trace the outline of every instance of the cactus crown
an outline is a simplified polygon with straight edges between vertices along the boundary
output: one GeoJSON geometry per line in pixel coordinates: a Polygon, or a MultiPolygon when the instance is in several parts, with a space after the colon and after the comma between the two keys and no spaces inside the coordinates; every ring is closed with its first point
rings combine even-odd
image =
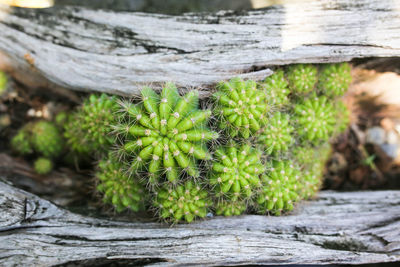
{"type": "Polygon", "coordinates": [[[281,69],[277,69],[272,75],[267,77],[261,84],[261,88],[263,88],[265,93],[266,97],[271,105],[275,107],[281,107],[287,105],[290,101],[288,97],[290,92],[288,83],[284,75],[284,71],[281,69]]]}
{"type": "Polygon", "coordinates": [[[172,222],[176,222],[183,220],[190,223],[197,217],[204,218],[211,203],[206,190],[200,189],[202,188],[191,181],[188,181],[183,184],[175,187],[170,185],[166,185],[157,192],[153,205],[157,208],[161,218],[172,222]]]}
{"type": "Polygon", "coordinates": [[[311,92],[313,90],[318,78],[317,73],[317,68],[310,64],[298,64],[296,65],[292,65],[288,67],[287,74],[287,78],[289,82],[289,86],[294,93],[303,94],[311,92]]]}
{"type": "Polygon", "coordinates": [[[244,138],[248,138],[259,130],[267,122],[267,118],[266,114],[270,108],[263,90],[258,89],[256,83],[250,80],[244,81],[239,78],[235,78],[227,82],[222,82],[217,86],[218,90],[213,96],[216,103],[215,113],[220,119],[219,127],[226,130],[231,137],[240,136],[244,138]]]}
{"type": "Polygon", "coordinates": [[[145,88],[141,91],[142,99],[142,104],[133,104],[129,102],[121,102],[122,115],[125,119],[117,127],[119,132],[126,137],[120,149],[120,154],[128,156],[131,171],[137,171],[145,169],[149,174],[149,183],[154,184],[159,183],[164,174],[169,182],[177,183],[182,168],[189,176],[196,177],[200,176],[196,161],[212,158],[205,145],[206,142],[217,138],[218,134],[210,130],[205,126],[212,111],[198,109],[198,91],[190,91],[184,97],[179,96],[177,89],[173,84],[167,83],[160,95],[149,88],[145,88]]]}
{"type": "Polygon", "coordinates": [[[53,168],[53,164],[51,160],[43,157],[39,157],[34,163],[34,168],[36,172],[37,173],[43,175],[50,173],[53,168]]]}
{"type": "Polygon", "coordinates": [[[351,69],[348,63],[339,63],[335,64],[330,64],[324,65],[321,69],[319,77],[318,87],[321,92],[329,96],[335,97],[343,95],[347,90],[350,84],[352,79],[351,74],[351,69]]]}

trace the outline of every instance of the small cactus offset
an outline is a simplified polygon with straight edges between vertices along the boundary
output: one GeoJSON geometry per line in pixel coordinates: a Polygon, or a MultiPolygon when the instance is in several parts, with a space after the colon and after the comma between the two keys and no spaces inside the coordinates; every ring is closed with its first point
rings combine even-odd
{"type": "Polygon", "coordinates": [[[293,209],[294,202],[299,200],[298,190],[299,192],[300,170],[292,161],[281,161],[277,162],[274,162],[271,168],[262,177],[263,186],[256,199],[258,212],[263,214],[267,213],[271,213],[279,216],[283,211],[289,211],[293,209]]]}
{"type": "Polygon", "coordinates": [[[297,126],[297,130],[300,135],[303,141],[308,141],[314,143],[319,143],[322,141],[327,141],[332,135],[336,124],[334,106],[330,103],[329,99],[324,96],[317,97],[315,95],[311,97],[306,99],[295,105],[294,109],[296,116],[297,126]]]}
{"type": "Polygon", "coordinates": [[[257,150],[246,144],[239,146],[233,143],[226,147],[222,147],[215,150],[215,160],[212,166],[212,173],[209,179],[210,184],[214,187],[214,191],[217,196],[235,200],[243,198],[250,198],[255,191],[255,189],[261,186],[261,182],[259,178],[260,174],[264,172],[264,166],[261,162],[261,151],[257,150]]]}
{"type": "Polygon", "coordinates": [[[261,143],[265,149],[266,154],[276,154],[284,152],[288,150],[290,146],[294,143],[295,139],[293,135],[294,127],[291,125],[290,116],[286,114],[280,112],[276,112],[269,120],[267,125],[263,128],[258,138],[259,143],[261,143]]]}
{"type": "Polygon", "coordinates": [[[203,218],[206,216],[211,203],[206,190],[202,189],[199,185],[192,181],[188,181],[181,185],[175,186],[168,184],[159,189],[156,194],[153,204],[158,211],[159,217],[169,222],[176,223],[181,221],[192,222],[196,217],[203,218]]]}
{"type": "Polygon", "coordinates": [[[348,127],[350,123],[350,112],[346,105],[343,101],[339,100],[335,102],[336,118],[336,133],[341,133],[345,131],[348,127]]]}
{"type": "Polygon", "coordinates": [[[43,175],[45,175],[51,172],[53,168],[53,164],[51,160],[47,158],[41,157],[34,162],[34,168],[36,173],[43,175]]]}
{"type": "Polygon", "coordinates": [[[30,138],[30,135],[28,129],[30,127],[29,124],[27,124],[17,132],[17,133],[11,140],[11,146],[14,151],[21,155],[28,155],[34,153],[33,148],[29,138],[30,138]]]}
{"type": "Polygon", "coordinates": [[[215,205],[215,210],[217,215],[230,216],[236,216],[240,215],[246,211],[247,207],[247,203],[243,200],[219,200],[215,205]]]}
{"type": "Polygon", "coordinates": [[[74,113],[70,117],[65,125],[65,137],[70,148],[77,152],[86,154],[104,152],[108,150],[111,145],[115,143],[115,137],[110,134],[112,131],[112,126],[116,124],[116,113],[118,109],[118,105],[116,101],[116,97],[112,97],[105,94],[98,95],[92,94],[89,98],[85,100],[82,106],[74,113]]]}
{"type": "Polygon", "coordinates": [[[284,71],[281,69],[277,69],[272,75],[267,77],[261,84],[261,88],[263,88],[266,95],[266,99],[268,99],[270,104],[275,107],[281,107],[289,104],[290,100],[288,96],[290,92],[288,83],[284,75],[284,71]]]}
{"type": "Polygon", "coordinates": [[[140,210],[144,207],[144,203],[145,193],[144,188],[136,178],[128,176],[120,162],[110,154],[107,159],[100,161],[98,165],[99,171],[95,174],[99,182],[96,189],[103,194],[103,199],[104,203],[112,204],[118,212],[120,212],[126,209],[130,209],[136,212],[140,210]]]}
{"type": "Polygon", "coordinates": [[[230,137],[234,137],[239,135],[244,138],[248,138],[257,132],[261,127],[267,123],[267,113],[270,107],[266,99],[265,93],[261,90],[257,88],[257,84],[252,80],[244,81],[239,78],[234,78],[227,82],[222,82],[217,87],[218,91],[213,96],[216,102],[215,115],[220,119],[219,126],[221,129],[225,129],[230,137]]]}
{"type": "Polygon", "coordinates": [[[352,79],[351,74],[351,66],[347,63],[339,63],[335,64],[327,64],[322,66],[320,72],[319,77],[318,88],[321,92],[329,97],[333,97],[342,96],[347,90],[350,84],[352,79]]]}
{"type": "Polygon", "coordinates": [[[168,83],[159,95],[150,88],[145,88],[141,91],[142,99],[142,104],[133,104],[129,102],[121,102],[122,115],[125,119],[117,127],[120,134],[126,137],[120,149],[121,154],[128,156],[131,171],[144,170],[149,174],[149,183],[156,184],[162,182],[164,175],[169,182],[177,183],[182,169],[190,176],[199,177],[199,171],[197,165],[197,160],[207,160],[212,157],[205,146],[206,142],[217,138],[218,134],[208,129],[206,125],[212,111],[198,109],[198,91],[191,91],[181,98],[174,84],[168,83]]]}
{"type": "Polygon", "coordinates": [[[316,67],[310,64],[299,64],[295,65],[288,66],[287,74],[287,78],[289,82],[289,85],[293,93],[301,94],[305,94],[311,92],[314,88],[317,82],[318,78],[317,72],[318,72],[316,67]]]}
{"type": "Polygon", "coordinates": [[[50,158],[55,158],[59,156],[62,152],[64,148],[64,140],[60,132],[54,123],[42,120],[37,122],[32,125],[31,132],[32,136],[31,137],[31,141],[35,151],[45,157],[50,158]]]}

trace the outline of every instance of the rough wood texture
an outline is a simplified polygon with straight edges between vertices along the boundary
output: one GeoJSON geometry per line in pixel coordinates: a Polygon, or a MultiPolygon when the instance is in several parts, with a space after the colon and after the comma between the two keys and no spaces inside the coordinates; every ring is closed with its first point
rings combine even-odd
{"type": "Polygon", "coordinates": [[[349,193],[322,192],[317,200],[305,204],[291,215],[279,217],[255,216],[241,216],[228,219],[219,217],[187,225],[178,225],[171,227],[157,223],[123,222],[103,220],[77,215],[57,207],[45,200],[4,183],[0,182],[0,205],[2,209],[0,216],[0,266],[44,266],[69,263],[92,264],[109,263],[114,261],[120,263],[185,265],[189,264],[208,265],[281,264],[304,263],[310,264],[347,263],[353,264],[396,261],[400,260],[400,191],[357,192],[349,193]]]}
{"type": "Polygon", "coordinates": [[[324,0],[272,6],[263,10],[238,12],[222,11],[215,14],[187,14],[176,16],[153,14],[116,12],[67,7],[41,10],[12,9],[11,13],[4,7],[0,7],[0,50],[3,54],[3,68],[7,68],[19,80],[30,85],[45,86],[62,87],[79,90],[95,90],[126,95],[136,93],[144,85],[158,86],[165,81],[174,81],[181,87],[201,86],[205,92],[211,83],[238,75],[259,79],[271,73],[268,66],[302,62],[322,62],[347,61],[355,57],[385,56],[398,56],[400,52],[400,2],[395,0],[365,0],[361,1],[341,0],[324,0]]]}

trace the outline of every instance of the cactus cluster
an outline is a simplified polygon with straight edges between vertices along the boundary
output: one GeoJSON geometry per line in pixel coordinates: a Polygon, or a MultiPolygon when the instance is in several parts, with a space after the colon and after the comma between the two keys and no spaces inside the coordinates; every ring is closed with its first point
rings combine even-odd
{"type": "MultiPolygon", "coordinates": [[[[276,70],[274,74],[259,82],[237,78],[218,83],[211,101],[199,102],[198,91],[192,90],[181,96],[173,83],[166,83],[159,93],[148,87],[143,88],[139,99],[121,99],[103,94],[90,96],[73,114],[60,113],[55,119],[56,125],[62,125],[69,152],[94,156],[98,161],[96,176],[98,182],[97,189],[102,195],[104,203],[112,205],[118,212],[126,210],[150,210],[161,219],[171,223],[191,222],[197,218],[204,218],[210,213],[227,216],[239,215],[247,211],[278,215],[292,210],[297,201],[314,197],[320,187],[325,164],[330,152],[329,139],[345,129],[349,122],[349,115],[345,106],[339,99],[349,85],[351,78],[349,65],[344,63],[324,65],[299,64],[276,70]],[[211,109],[201,108],[211,104],[211,109]]],[[[56,158],[63,149],[55,146],[64,142],[56,126],[50,126],[48,122],[28,123],[10,142],[15,150],[24,155],[35,153],[42,157],[35,162],[37,173],[46,173],[53,163],[45,158],[56,158]]]]}
{"type": "Polygon", "coordinates": [[[64,147],[64,140],[60,131],[53,122],[42,120],[31,122],[22,127],[11,140],[11,146],[14,151],[19,154],[25,156],[33,154],[40,156],[34,163],[34,169],[39,174],[47,174],[52,170],[53,166],[52,160],[56,160],[63,153],[64,147]]]}

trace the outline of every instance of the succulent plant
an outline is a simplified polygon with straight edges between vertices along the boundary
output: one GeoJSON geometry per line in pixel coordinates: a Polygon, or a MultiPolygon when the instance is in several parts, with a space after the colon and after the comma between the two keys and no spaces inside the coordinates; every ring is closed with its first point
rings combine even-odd
{"type": "Polygon", "coordinates": [[[282,211],[289,211],[293,209],[293,203],[299,199],[298,191],[299,187],[300,173],[299,168],[290,161],[276,161],[270,169],[262,177],[263,186],[258,195],[256,200],[259,213],[263,213],[264,214],[269,212],[276,215],[280,215],[282,211]]]}
{"type": "Polygon", "coordinates": [[[25,126],[18,130],[17,134],[11,139],[11,146],[14,151],[21,155],[25,155],[32,154],[33,152],[33,148],[30,141],[30,135],[27,129],[28,127],[25,126]]]}
{"type": "Polygon", "coordinates": [[[63,129],[64,125],[69,121],[70,114],[64,111],[61,111],[55,116],[54,121],[57,126],[62,129],[63,129]]]}
{"type": "Polygon", "coordinates": [[[8,81],[6,74],[4,72],[0,71],[0,97],[5,90],[6,90],[8,81]]]}
{"type": "Polygon", "coordinates": [[[264,90],[266,97],[271,105],[277,107],[281,107],[285,105],[289,104],[289,100],[288,96],[290,92],[287,81],[285,78],[284,71],[281,69],[277,69],[272,75],[267,77],[262,83],[261,81],[261,86],[264,90]]]}
{"type": "Polygon", "coordinates": [[[96,189],[103,194],[103,202],[111,204],[115,207],[116,211],[120,212],[126,209],[130,209],[134,211],[140,211],[144,206],[145,193],[144,188],[138,180],[134,177],[129,176],[125,171],[123,164],[110,153],[107,158],[100,161],[98,165],[99,171],[95,174],[99,182],[96,189]]]}
{"type": "Polygon", "coordinates": [[[336,121],[334,107],[327,97],[323,96],[318,97],[314,96],[306,99],[295,105],[294,110],[296,115],[297,127],[297,131],[300,135],[303,141],[309,141],[313,143],[317,143],[328,140],[331,136],[333,134],[336,121]]]}
{"type": "Polygon", "coordinates": [[[261,182],[259,178],[260,174],[264,172],[264,166],[261,162],[261,152],[247,144],[239,145],[232,143],[225,147],[221,147],[215,150],[215,158],[212,167],[212,173],[209,182],[214,187],[214,191],[218,197],[226,197],[233,200],[237,200],[239,198],[250,198],[253,194],[256,188],[261,186],[261,182]]]}
{"type": "Polygon", "coordinates": [[[62,152],[64,148],[64,141],[62,136],[57,127],[51,122],[43,120],[36,122],[32,125],[31,130],[31,139],[32,145],[35,151],[36,152],[41,155],[48,158],[55,158],[59,156],[62,152]]]}
{"type": "Polygon", "coordinates": [[[293,92],[301,94],[309,93],[313,90],[318,78],[317,72],[317,68],[310,64],[296,64],[288,67],[287,72],[287,78],[289,82],[289,85],[293,92]]]}
{"type": "Polygon", "coordinates": [[[198,109],[198,91],[190,91],[184,97],[180,97],[174,84],[168,83],[159,95],[150,88],[145,88],[141,91],[143,103],[139,104],[133,104],[129,102],[122,102],[121,104],[124,120],[118,127],[118,131],[126,137],[121,148],[122,154],[127,155],[131,165],[130,169],[134,171],[146,168],[149,175],[149,183],[158,184],[165,173],[167,180],[174,183],[178,182],[180,170],[184,169],[188,175],[195,177],[199,176],[197,160],[206,160],[212,158],[206,146],[206,142],[217,138],[218,134],[210,130],[205,126],[212,111],[198,109]]]}
{"type": "Polygon", "coordinates": [[[343,95],[347,90],[350,84],[352,79],[351,74],[351,66],[347,63],[337,63],[335,64],[327,64],[323,65],[321,69],[319,74],[319,78],[318,87],[321,92],[328,96],[334,97],[343,95]]]}
{"type": "Polygon", "coordinates": [[[50,159],[42,157],[40,157],[34,161],[34,169],[36,173],[43,175],[45,175],[51,172],[53,168],[53,163],[50,159]]]}
{"type": "Polygon", "coordinates": [[[241,200],[221,200],[217,202],[215,206],[216,212],[217,215],[230,216],[237,216],[242,214],[247,208],[247,204],[245,201],[241,200]]]}
{"type": "Polygon", "coordinates": [[[189,223],[193,221],[197,217],[204,218],[211,203],[207,191],[202,189],[199,185],[191,181],[188,181],[183,184],[177,186],[169,185],[165,185],[157,191],[153,204],[158,210],[159,215],[161,218],[170,222],[174,222],[185,221],[189,223]]]}
{"type": "Polygon", "coordinates": [[[266,150],[264,151],[268,154],[276,154],[287,151],[292,144],[293,144],[295,140],[293,135],[294,127],[290,123],[290,115],[279,112],[276,112],[269,120],[268,124],[263,128],[258,138],[259,143],[265,146],[266,150]]]}
{"type": "Polygon", "coordinates": [[[267,117],[266,115],[270,108],[263,90],[258,89],[256,83],[250,80],[244,81],[239,78],[234,78],[227,82],[222,82],[217,87],[218,91],[213,96],[216,103],[215,113],[220,120],[219,127],[226,130],[231,138],[239,135],[244,138],[248,138],[259,130],[267,121],[267,117]]]}
{"type": "Polygon", "coordinates": [[[337,133],[341,133],[345,131],[348,127],[350,123],[350,112],[346,105],[343,101],[339,100],[335,102],[336,118],[336,131],[337,133]]]}
{"type": "Polygon", "coordinates": [[[309,199],[313,197],[318,191],[321,185],[322,181],[322,173],[311,169],[312,170],[307,170],[303,172],[298,188],[298,193],[301,199],[309,199]]]}
{"type": "Polygon", "coordinates": [[[113,130],[113,125],[115,125],[117,121],[116,113],[119,107],[114,96],[108,96],[105,94],[98,95],[92,94],[85,100],[83,104],[76,112],[72,114],[67,123],[65,123],[65,132],[64,134],[71,149],[80,153],[101,153],[106,152],[111,145],[115,143],[115,136],[110,134],[113,130]]]}

